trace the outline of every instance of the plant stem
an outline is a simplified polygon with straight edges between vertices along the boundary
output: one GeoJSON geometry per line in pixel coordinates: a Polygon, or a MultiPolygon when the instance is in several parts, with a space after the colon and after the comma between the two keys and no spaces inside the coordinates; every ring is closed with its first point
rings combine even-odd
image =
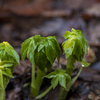
{"type": "Polygon", "coordinates": [[[45,74],[45,72],[42,72],[38,67],[37,72],[36,81],[35,79],[37,86],[38,84],[38,96],[39,94],[40,88],[43,82],[43,79],[45,78],[43,78],[45,74]]]}
{"type": "Polygon", "coordinates": [[[80,74],[82,70],[82,65],[81,67],[77,75],[78,76],[75,76],[70,82],[69,80],[66,86],[66,90],[67,89],[66,91],[62,86],[60,92],[60,93],[57,100],[65,100],[69,91],[71,87],[77,79],[80,74]]]}
{"type": "Polygon", "coordinates": [[[60,94],[59,92],[58,99],[56,100],[65,100],[66,97],[68,92],[63,88],[65,87],[61,87],[60,94]]]}
{"type": "Polygon", "coordinates": [[[0,100],[5,100],[5,89],[4,88],[0,88],[0,100]]]}
{"type": "Polygon", "coordinates": [[[32,71],[31,84],[31,93],[35,98],[38,94],[38,87],[35,81],[35,63],[33,63],[32,66],[32,71]]]}
{"type": "Polygon", "coordinates": [[[40,99],[44,97],[52,88],[52,84],[48,89],[41,94],[36,97],[35,99],[40,99]]]}
{"type": "Polygon", "coordinates": [[[66,73],[69,74],[70,77],[72,74],[73,69],[75,66],[75,59],[72,54],[68,59],[68,61],[66,67],[66,73]]]}
{"type": "Polygon", "coordinates": [[[3,81],[3,77],[1,69],[0,70],[0,100],[4,100],[5,98],[5,90],[3,81]]]}

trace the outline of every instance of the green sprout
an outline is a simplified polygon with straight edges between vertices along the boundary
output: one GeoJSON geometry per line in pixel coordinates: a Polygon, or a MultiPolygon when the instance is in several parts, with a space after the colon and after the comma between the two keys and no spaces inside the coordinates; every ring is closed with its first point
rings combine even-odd
{"type": "MultiPolygon", "coordinates": [[[[87,67],[91,64],[87,63],[83,58],[85,56],[83,55],[88,53],[88,46],[87,41],[83,35],[82,31],[78,30],[76,30],[72,28],[71,32],[67,30],[63,36],[66,40],[67,39],[62,45],[65,56],[68,60],[66,65],[66,69],[63,69],[59,67],[60,54],[61,52],[59,44],[55,36],[41,37],[40,35],[36,35],[29,38],[22,43],[21,52],[20,51],[21,55],[22,60],[23,60],[27,57],[31,63],[32,64],[32,68],[31,85],[31,93],[35,98],[36,99],[40,99],[43,97],[53,88],[53,89],[59,84],[61,85],[61,89],[59,94],[58,96],[58,100],[65,100],[68,93],[71,87],[77,79],[81,72],[83,67],[87,67]],[[44,78],[45,77],[51,79],[51,85],[44,92],[40,94],[40,88],[43,82],[44,78]],[[71,78],[72,73],[75,66],[75,62],[77,61],[81,63],[81,67],[79,70],[78,74],[73,78],[71,78]],[[56,57],[57,57],[58,63],[58,69],[57,69],[53,72],[52,72],[47,75],[46,74],[47,71],[50,70],[56,57]],[[35,76],[35,67],[37,67],[37,73],[35,76]]],[[[7,42],[3,42],[1,43],[0,44],[0,100],[4,100],[5,98],[5,91],[6,87],[10,80],[10,78],[13,78],[12,71],[13,73],[15,64],[19,65],[19,57],[17,53],[11,45],[7,42]]]]}
{"type": "Polygon", "coordinates": [[[79,30],[72,29],[70,33],[70,31],[66,31],[64,35],[62,36],[66,39],[68,39],[62,44],[64,55],[65,53],[65,57],[68,59],[66,67],[66,70],[65,70],[61,68],[58,69],[45,76],[46,77],[50,79],[52,78],[51,82],[51,86],[44,92],[37,96],[36,99],[40,99],[46,95],[52,88],[54,89],[58,84],[58,82],[61,86],[61,89],[59,94],[58,96],[58,100],[65,100],[68,93],[71,87],[74,83],[80,74],[82,70],[82,67],[87,67],[91,64],[87,63],[83,58],[85,53],[86,55],[88,52],[88,45],[86,40],[81,31],[79,30]],[[74,67],[75,67],[75,62],[77,61],[81,63],[81,67],[78,73],[75,77],[71,79],[72,72],[74,67]]]}
{"type": "Polygon", "coordinates": [[[72,28],[71,33],[70,31],[66,31],[64,35],[62,36],[66,39],[68,39],[62,44],[63,48],[63,51],[65,55],[66,58],[68,59],[66,67],[66,73],[71,77],[73,69],[75,66],[75,62],[77,61],[81,63],[81,67],[78,73],[73,79],[69,80],[67,80],[66,85],[66,89],[62,87],[61,88],[60,93],[58,97],[58,100],[65,100],[66,97],[71,87],[78,77],[82,70],[82,67],[87,67],[91,64],[87,63],[84,59],[83,60],[84,54],[88,54],[88,46],[87,41],[84,36],[83,37],[82,31],[78,30],[76,30],[72,28]]]}
{"type": "Polygon", "coordinates": [[[17,53],[11,45],[7,42],[3,42],[1,43],[0,44],[0,100],[4,100],[5,98],[5,90],[7,86],[8,82],[9,84],[10,78],[13,78],[12,72],[14,71],[14,67],[17,62],[17,66],[19,63],[19,57],[17,53]]]}
{"type": "Polygon", "coordinates": [[[59,63],[60,53],[60,48],[55,36],[41,37],[40,35],[36,35],[29,38],[30,39],[24,40],[26,41],[22,43],[21,52],[21,56],[23,61],[24,60],[26,56],[27,56],[27,57],[30,61],[32,65],[32,70],[31,85],[31,94],[35,97],[39,95],[40,89],[41,86],[43,81],[43,77],[44,77],[48,69],[49,70],[50,70],[56,57],[57,57],[59,63]],[[37,67],[37,75],[35,78],[35,64],[37,67]]]}

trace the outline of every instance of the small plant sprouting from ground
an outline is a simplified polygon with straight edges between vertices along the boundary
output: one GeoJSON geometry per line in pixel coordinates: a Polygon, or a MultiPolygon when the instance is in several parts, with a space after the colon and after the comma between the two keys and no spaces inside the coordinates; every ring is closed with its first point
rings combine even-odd
{"type": "Polygon", "coordinates": [[[26,56],[27,56],[27,57],[30,61],[32,65],[32,70],[31,85],[31,94],[35,97],[39,95],[40,89],[41,86],[43,81],[43,77],[44,77],[48,69],[49,70],[50,70],[56,57],[57,57],[59,63],[60,53],[60,48],[55,36],[42,37],[39,35],[35,35],[37,36],[30,37],[29,39],[25,40],[26,41],[22,43],[21,52],[21,56],[23,61],[24,60],[26,56]],[[37,67],[37,75],[35,78],[35,64],[37,67]]]}
{"type": "Polygon", "coordinates": [[[7,86],[8,82],[9,84],[10,78],[13,78],[12,72],[14,71],[14,67],[17,62],[17,66],[19,63],[19,57],[17,53],[11,45],[7,42],[4,42],[0,43],[0,100],[5,100],[5,90],[7,86]]]}
{"type": "Polygon", "coordinates": [[[83,58],[85,53],[86,55],[88,52],[88,46],[87,41],[83,35],[82,31],[78,30],[72,29],[70,33],[70,31],[66,31],[64,35],[62,36],[66,39],[68,39],[62,44],[63,48],[63,51],[65,55],[65,56],[68,60],[66,66],[66,73],[71,77],[73,69],[75,66],[75,62],[77,61],[81,63],[81,67],[78,73],[73,79],[69,80],[67,80],[66,84],[66,88],[61,87],[60,93],[58,97],[58,100],[65,100],[66,97],[71,87],[78,77],[82,70],[82,67],[87,67],[91,64],[87,63],[83,58]]]}
{"type": "MultiPolygon", "coordinates": [[[[88,67],[89,65],[83,58],[85,53],[86,55],[88,51],[88,45],[86,40],[81,31],[79,30],[72,29],[71,32],[67,30],[63,36],[66,40],[67,39],[62,45],[63,51],[65,55],[65,56],[68,60],[66,65],[66,69],[64,71],[64,69],[59,67],[60,54],[61,52],[59,44],[55,36],[42,37],[39,35],[37,35],[33,36],[26,40],[22,43],[21,52],[21,57],[23,61],[27,56],[32,65],[31,86],[31,94],[36,98],[34,99],[39,99],[43,97],[53,88],[53,89],[59,84],[61,85],[61,89],[58,98],[58,100],[65,100],[68,93],[71,87],[78,77],[81,72],[83,67],[88,67]],[[51,79],[51,84],[49,88],[42,93],[40,95],[40,88],[45,77],[51,79]],[[77,61],[81,63],[81,67],[77,75],[73,78],[71,78],[72,73],[75,66],[75,62],[77,61]],[[56,57],[57,57],[58,63],[58,69],[57,69],[53,72],[52,72],[47,75],[46,74],[47,71],[50,70],[56,57]],[[35,76],[35,68],[37,65],[37,73],[35,76]]],[[[5,89],[10,80],[10,78],[13,78],[12,71],[13,73],[15,64],[19,65],[19,57],[17,53],[11,45],[7,42],[4,42],[0,43],[0,100],[4,100],[5,98],[5,89]]]]}
{"type": "Polygon", "coordinates": [[[82,67],[87,67],[91,64],[87,63],[83,58],[85,53],[86,55],[88,51],[88,45],[86,40],[81,31],[79,30],[72,29],[70,33],[70,31],[66,31],[64,35],[62,36],[66,39],[68,39],[62,44],[64,55],[65,53],[65,56],[68,60],[66,66],[66,70],[65,70],[61,68],[58,69],[45,76],[46,77],[50,79],[51,78],[52,78],[51,83],[51,88],[48,89],[44,92],[35,98],[38,99],[39,99],[46,95],[46,92],[47,94],[50,90],[50,89],[54,88],[53,89],[58,85],[58,82],[61,86],[61,88],[58,98],[58,100],[65,100],[68,93],[71,87],[78,77],[82,70],[82,67]],[[75,68],[75,62],[77,61],[81,63],[81,67],[77,75],[72,79],[71,78],[72,73],[74,66],[75,68]]]}

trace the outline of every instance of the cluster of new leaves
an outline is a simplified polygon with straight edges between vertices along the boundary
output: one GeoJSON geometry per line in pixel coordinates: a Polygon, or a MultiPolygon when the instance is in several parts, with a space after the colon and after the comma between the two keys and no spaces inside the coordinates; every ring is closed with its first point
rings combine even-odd
{"type": "Polygon", "coordinates": [[[6,86],[9,81],[12,76],[13,78],[12,73],[14,69],[15,63],[19,64],[19,57],[17,53],[11,45],[7,42],[4,42],[0,43],[0,86],[2,87],[6,87],[6,86]]]}
{"type": "Polygon", "coordinates": [[[50,79],[51,78],[52,78],[51,83],[54,89],[58,84],[58,83],[63,87],[66,89],[66,79],[70,80],[71,78],[66,72],[66,70],[65,70],[61,68],[62,69],[58,69],[53,72],[52,72],[49,74],[44,77],[46,77],[50,79]]]}
{"type": "Polygon", "coordinates": [[[67,65],[67,69],[66,71],[62,69],[56,70],[54,71],[56,72],[53,72],[47,75],[46,77],[49,78],[53,78],[51,81],[51,83],[54,89],[56,87],[58,83],[63,87],[66,89],[66,83],[68,79],[71,79],[71,75],[74,67],[75,67],[75,61],[78,61],[82,63],[82,66],[87,67],[85,66],[89,66],[89,63],[88,63],[84,60],[83,59],[84,54],[87,54],[88,46],[87,42],[81,31],[79,30],[72,29],[70,33],[70,31],[66,31],[64,35],[63,35],[65,39],[68,39],[62,44],[64,53],[66,57],[67,59],[68,57],[67,65]]]}
{"type": "Polygon", "coordinates": [[[55,36],[42,37],[39,35],[35,35],[35,36],[28,38],[30,39],[24,40],[26,41],[22,43],[21,52],[21,56],[23,61],[24,60],[26,56],[27,56],[27,57],[33,65],[34,61],[35,63],[38,67],[39,69],[43,71],[45,68],[50,69],[57,55],[57,58],[59,63],[60,53],[60,49],[59,45],[55,36]]]}
{"type": "Polygon", "coordinates": [[[0,86],[3,88],[5,88],[7,85],[11,77],[12,79],[13,77],[12,73],[10,69],[13,65],[14,64],[16,64],[14,62],[3,60],[5,61],[1,61],[0,59],[0,86]]]}
{"type": "MultiPolygon", "coordinates": [[[[12,46],[7,42],[4,42],[0,43],[0,58],[3,62],[3,60],[11,61],[17,63],[18,66],[19,62],[19,56],[12,46]]],[[[14,70],[12,67],[12,72],[14,70]]]]}
{"type": "Polygon", "coordinates": [[[64,53],[66,57],[67,59],[68,57],[67,68],[66,72],[71,76],[73,69],[75,66],[75,61],[82,62],[83,60],[84,54],[87,54],[88,50],[88,46],[87,41],[84,36],[83,37],[82,31],[78,30],[76,30],[72,28],[71,33],[70,31],[66,31],[64,35],[62,36],[66,39],[68,39],[62,44],[64,53]]]}
{"type": "Polygon", "coordinates": [[[70,33],[70,31],[66,31],[64,35],[62,36],[66,39],[68,39],[63,43],[63,47],[64,53],[66,56],[67,59],[70,55],[73,55],[76,60],[80,62],[82,61],[84,54],[87,54],[88,46],[87,41],[83,35],[82,32],[83,31],[72,29],[70,33]]]}

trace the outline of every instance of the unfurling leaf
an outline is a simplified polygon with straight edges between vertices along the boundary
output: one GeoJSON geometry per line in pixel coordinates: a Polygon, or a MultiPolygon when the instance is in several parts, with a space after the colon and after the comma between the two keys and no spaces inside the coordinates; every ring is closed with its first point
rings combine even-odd
{"type": "Polygon", "coordinates": [[[13,78],[12,72],[13,72],[15,64],[19,65],[17,64],[21,63],[19,61],[19,56],[12,46],[7,42],[4,42],[0,43],[0,87],[4,88],[2,89],[6,88],[7,85],[10,80],[10,78],[13,78]]]}
{"type": "Polygon", "coordinates": [[[0,43],[0,59],[3,60],[12,61],[18,64],[17,65],[19,64],[19,56],[12,46],[7,42],[4,42],[0,43]]]}
{"type": "Polygon", "coordinates": [[[67,69],[66,72],[71,76],[73,69],[75,66],[76,65],[74,65],[76,61],[81,62],[82,62],[84,55],[85,54],[87,54],[88,50],[88,46],[87,41],[84,36],[83,37],[82,31],[78,30],[76,30],[72,28],[71,33],[70,31],[66,31],[64,35],[62,36],[66,39],[68,39],[62,44],[64,53],[66,57],[67,59],[68,57],[68,61],[66,67],[67,65],[67,69]]]}
{"type": "Polygon", "coordinates": [[[11,78],[12,77],[13,79],[13,76],[11,70],[12,65],[13,67],[14,62],[3,60],[5,61],[1,61],[0,59],[0,70],[1,70],[3,75],[6,77],[10,77],[11,78]]]}
{"type": "Polygon", "coordinates": [[[88,46],[87,41],[80,30],[78,30],[72,29],[70,33],[70,31],[66,31],[64,35],[62,36],[66,39],[67,39],[63,44],[63,48],[65,56],[66,54],[66,58],[67,58],[71,55],[75,56],[77,61],[81,62],[85,53],[86,55],[88,51],[88,46]]]}
{"type": "MultiPolygon", "coordinates": [[[[3,42],[1,43],[0,44],[0,60],[2,60],[4,64],[4,60],[5,61],[7,61],[10,62],[8,61],[12,62],[14,62],[10,64],[14,64],[10,67],[12,73],[14,71],[14,67],[17,62],[17,65],[20,64],[19,60],[19,56],[12,46],[7,42],[3,42]]],[[[11,65],[6,65],[7,66],[5,67],[9,66],[11,65]]],[[[5,63],[6,64],[6,62],[5,63]]],[[[8,64],[9,64],[9,63],[8,63],[8,64]]]]}
{"type": "Polygon", "coordinates": [[[54,89],[58,84],[58,83],[63,87],[66,89],[66,79],[70,80],[71,78],[66,72],[66,71],[61,68],[62,69],[58,69],[53,72],[52,72],[49,74],[44,77],[46,77],[50,79],[51,78],[52,78],[51,83],[54,89]]]}
{"type": "Polygon", "coordinates": [[[27,56],[27,57],[33,65],[34,61],[35,63],[38,67],[39,69],[43,71],[45,68],[50,69],[56,57],[56,55],[59,62],[60,54],[60,48],[58,43],[55,37],[55,36],[42,37],[39,35],[35,35],[35,36],[28,38],[30,39],[24,40],[26,41],[22,43],[21,52],[21,56],[23,61],[24,60],[26,56],[27,56]]]}

